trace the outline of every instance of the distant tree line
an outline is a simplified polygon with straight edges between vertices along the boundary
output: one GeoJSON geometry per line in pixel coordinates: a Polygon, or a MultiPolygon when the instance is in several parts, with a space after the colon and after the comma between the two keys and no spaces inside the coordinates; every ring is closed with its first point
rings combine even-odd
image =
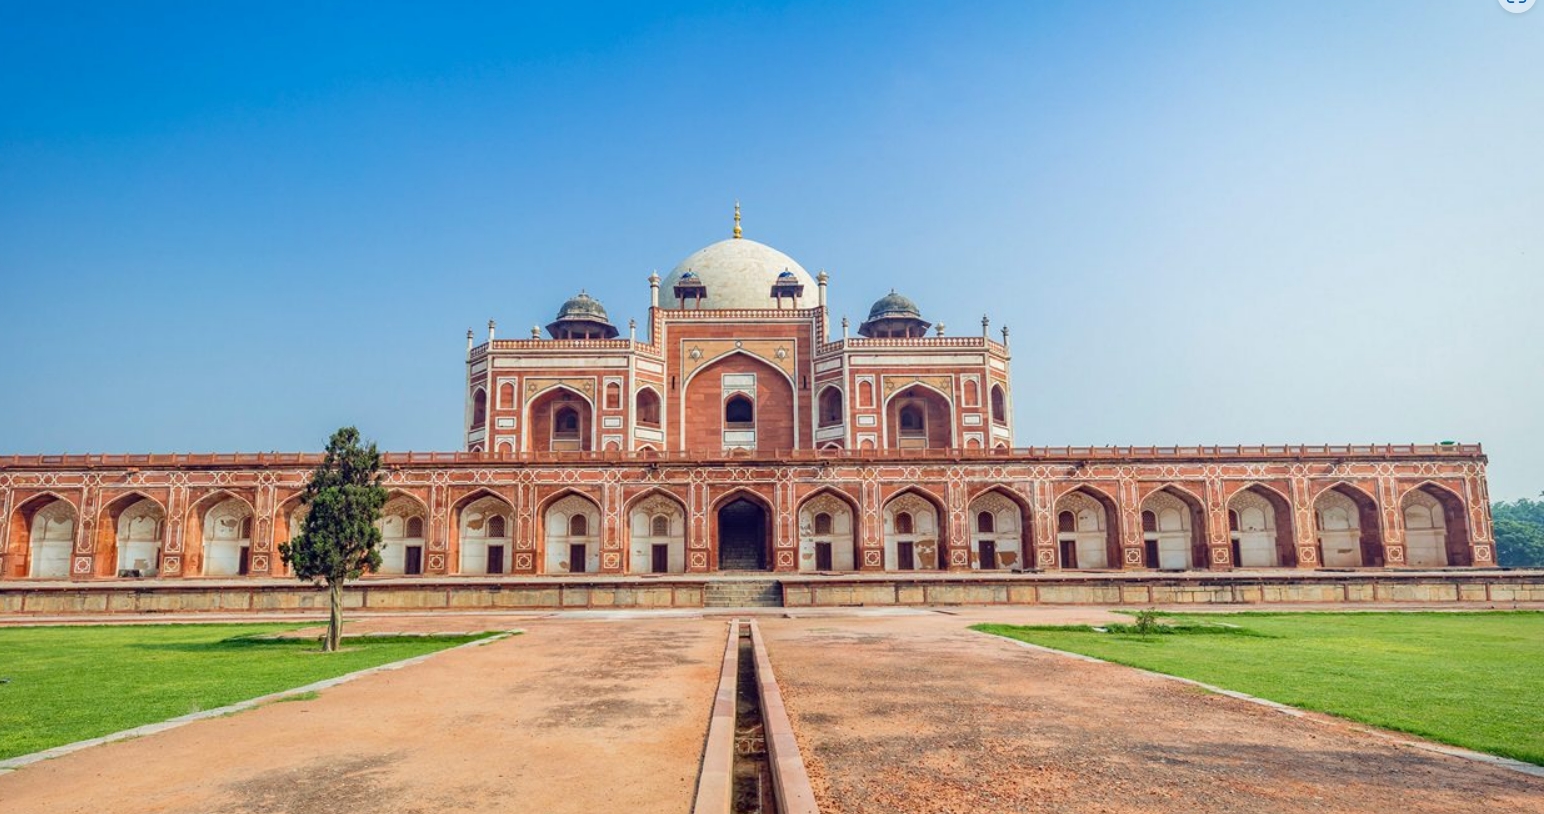
{"type": "Polygon", "coordinates": [[[1502,567],[1544,567],[1544,494],[1540,494],[1540,500],[1521,499],[1509,502],[1503,501],[1492,504],[1492,515],[1499,562],[1502,567]]]}

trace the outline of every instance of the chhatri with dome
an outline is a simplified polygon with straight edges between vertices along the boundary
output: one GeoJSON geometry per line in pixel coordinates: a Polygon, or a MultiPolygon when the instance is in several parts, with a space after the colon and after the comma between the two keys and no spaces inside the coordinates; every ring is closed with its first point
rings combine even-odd
{"type": "MultiPolygon", "coordinates": [[[[527,338],[467,337],[463,449],[457,452],[385,453],[389,498],[382,515],[382,576],[424,586],[400,589],[403,602],[448,602],[450,607],[710,603],[712,582],[587,582],[588,576],[772,571],[834,579],[847,572],[877,572],[829,582],[830,602],[1117,601],[1137,577],[1181,570],[1234,571],[1300,586],[1279,595],[1326,602],[1353,591],[1291,576],[1304,570],[1479,567],[1495,565],[1483,450],[1471,444],[1302,446],[1040,447],[1021,444],[1015,429],[1007,329],[951,336],[900,291],[881,291],[857,330],[829,324],[827,278],[742,233],[737,205],[732,236],[691,253],[663,278],[651,274],[646,324],[617,325],[601,302],[581,289],[527,338]],[[1025,582],[965,582],[926,590],[907,572],[1019,572],[1025,582]],[[499,577],[508,582],[497,595],[477,580],[454,589],[438,577],[499,577]],[[537,587],[545,577],[564,577],[563,588],[537,587]],[[1076,584],[1044,578],[1076,570],[1076,584]]],[[[285,577],[277,547],[292,537],[305,513],[302,497],[315,454],[256,454],[0,457],[0,504],[6,513],[0,579],[81,582],[285,577]]],[[[1058,399],[1076,391],[1065,383],[1046,383],[1027,392],[1058,399]]],[[[806,604],[826,601],[813,581],[800,588],[806,604]]]]}

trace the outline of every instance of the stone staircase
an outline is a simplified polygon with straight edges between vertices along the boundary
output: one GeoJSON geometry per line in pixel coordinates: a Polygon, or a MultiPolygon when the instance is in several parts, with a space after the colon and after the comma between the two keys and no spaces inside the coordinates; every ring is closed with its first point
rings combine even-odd
{"type": "Polygon", "coordinates": [[[723,579],[710,581],[705,585],[704,598],[704,607],[711,608],[783,607],[783,596],[780,583],[776,580],[723,579]]]}

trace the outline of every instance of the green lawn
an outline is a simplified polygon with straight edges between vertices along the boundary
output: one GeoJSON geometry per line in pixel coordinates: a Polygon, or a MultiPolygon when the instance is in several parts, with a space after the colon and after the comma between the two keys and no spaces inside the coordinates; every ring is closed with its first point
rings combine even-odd
{"type": "Polygon", "coordinates": [[[438,650],[478,638],[474,636],[348,639],[340,653],[322,654],[315,640],[255,640],[248,637],[301,627],[293,624],[198,625],[0,628],[0,759],[10,757],[212,708],[438,650]]]}
{"type": "Polygon", "coordinates": [[[1484,613],[1307,613],[1163,614],[1163,620],[1191,631],[1144,637],[1127,631],[1102,633],[1087,627],[1026,627],[981,624],[976,629],[1050,647],[1187,678],[1306,709],[1320,711],[1469,748],[1544,765],[1544,612],[1488,612],[1484,613]],[[1218,625],[1228,625],[1231,635],[1215,635],[1218,625]]]}

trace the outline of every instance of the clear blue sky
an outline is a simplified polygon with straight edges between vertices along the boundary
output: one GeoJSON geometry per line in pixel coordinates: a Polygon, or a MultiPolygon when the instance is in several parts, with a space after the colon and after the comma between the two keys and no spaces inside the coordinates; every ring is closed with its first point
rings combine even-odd
{"type": "Polygon", "coordinates": [[[1012,327],[1019,444],[1298,443],[1484,441],[1491,456],[1493,495],[1510,499],[1544,491],[1544,11],[1510,16],[1493,0],[1318,2],[1068,2],[615,4],[8,4],[0,24],[0,452],[317,450],[334,427],[352,422],[388,449],[447,450],[459,447],[465,329],[497,318],[504,336],[522,335],[582,286],[603,300],[617,323],[645,315],[648,274],[727,234],[732,200],[744,201],[746,233],[832,275],[832,311],[857,318],[893,285],[957,333],[977,331],[983,310],[1012,327]]]}

